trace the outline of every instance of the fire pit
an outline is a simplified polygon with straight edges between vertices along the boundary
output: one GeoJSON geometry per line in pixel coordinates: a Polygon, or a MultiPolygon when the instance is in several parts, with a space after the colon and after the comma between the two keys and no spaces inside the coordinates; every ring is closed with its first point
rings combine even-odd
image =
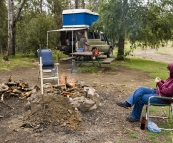
{"type": "Polygon", "coordinates": [[[81,125],[82,119],[81,112],[84,112],[96,109],[100,104],[100,97],[96,92],[94,88],[87,86],[84,81],[77,82],[73,79],[69,79],[66,75],[61,79],[65,79],[63,84],[63,80],[61,85],[52,85],[51,83],[47,83],[43,84],[44,90],[44,95],[42,95],[40,90],[38,86],[33,86],[31,89],[28,84],[22,81],[12,83],[12,81],[9,83],[4,85],[0,91],[2,94],[1,99],[14,95],[22,99],[26,99],[27,103],[24,108],[25,114],[23,117],[23,123],[21,128],[32,128],[33,131],[40,132],[46,129],[51,129],[54,131],[56,131],[63,127],[69,130],[74,131],[81,125]]]}

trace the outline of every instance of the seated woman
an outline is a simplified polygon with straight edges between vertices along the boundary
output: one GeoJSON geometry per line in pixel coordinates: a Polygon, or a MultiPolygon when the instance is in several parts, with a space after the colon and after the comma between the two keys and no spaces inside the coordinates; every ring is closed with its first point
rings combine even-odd
{"type": "MultiPolygon", "coordinates": [[[[158,89],[154,89],[145,87],[142,86],[137,89],[134,93],[123,102],[120,102],[116,103],[117,105],[122,107],[127,108],[134,106],[132,111],[129,117],[127,117],[127,120],[131,122],[136,122],[140,121],[140,118],[144,104],[148,105],[148,101],[149,97],[154,96],[158,96],[173,97],[173,63],[169,63],[167,68],[168,70],[169,76],[167,80],[165,81],[162,80],[158,77],[157,76],[155,80],[157,88],[158,89]]],[[[154,98],[153,97],[150,101],[151,103],[164,104],[166,103],[171,104],[169,100],[165,100],[154,98]]]]}

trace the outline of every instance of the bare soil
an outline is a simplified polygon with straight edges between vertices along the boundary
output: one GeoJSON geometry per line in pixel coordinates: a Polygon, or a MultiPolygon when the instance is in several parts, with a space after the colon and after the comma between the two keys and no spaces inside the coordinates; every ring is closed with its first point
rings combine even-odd
{"type": "MultiPolygon", "coordinates": [[[[149,73],[138,70],[129,69],[121,66],[103,65],[102,66],[97,74],[71,73],[71,63],[60,63],[59,70],[60,75],[65,75],[78,81],[84,81],[89,86],[94,87],[101,98],[101,106],[94,110],[86,112],[77,113],[68,103],[67,99],[57,96],[57,97],[50,95],[45,96],[44,102],[48,103],[51,108],[45,113],[38,102],[37,106],[33,106],[31,111],[26,111],[27,99],[20,99],[16,97],[5,98],[4,100],[5,104],[0,102],[0,116],[4,116],[0,120],[0,143],[8,142],[9,143],[48,143],[119,143],[117,142],[126,143],[124,142],[146,143],[151,142],[149,138],[146,130],[140,130],[140,122],[134,123],[130,123],[125,119],[130,113],[132,109],[125,109],[120,107],[115,104],[118,101],[123,101],[138,87],[142,85],[145,86],[149,86],[150,81],[153,80],[149,75],[149,73]],[[41,122],[43,127],[37,130],[36,125],[33,127],[25,123],[30,123],[34,121],[41,122]],[[68,119],[69,126],[66,125],[68,119]],[[13,109],[8,107],[9,104],[13,109]]],[[[37,79],[38,68],[36,64],[31,67],[20,67],[8,72],[0,72],[0,83],[6,82],[11,75],[13,81],[23,80],[31,86],[35,86],[36,85],[40,87],[40,83],[37,79]]],[[[160,142],[164,142],[164,138],[159,138],[160,142]]],[[[53,84],[55,83],[52,81],[45,81],[53,84]]]]}

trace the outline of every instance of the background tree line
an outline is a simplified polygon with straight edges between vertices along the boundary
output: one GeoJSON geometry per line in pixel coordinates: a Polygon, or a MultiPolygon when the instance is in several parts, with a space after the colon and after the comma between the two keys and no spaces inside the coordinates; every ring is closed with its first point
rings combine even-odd
{"type": "MultiPolygon", "coordinates": [[[[46,48],[46,34],[48,30],[58,29],[62,28],[62,11],[66,9],[75,8],[87,8],[95,12],[99,12],[99,20],[95,22],[92,28],[94,30],[100,30],[106,33],[106,34],[113,44],[118,46],[118,51],[117,58],[121,60],[124,59],[127,53],[124,52],[125,41],[130,41],[132,50],[138,46],[144,48],[148,46],[152,48],[157,48],[161,45],[167,44],[168,40],[172,40],[173,18],[173,4],[172,0],[156,1],[158,0],[149,0],[144,2],[143,0],[8,0],[9,2],[13,2],[13,6],[14,12],[13,16],[19,15],[16,20],[13,39],[11,40],[13,44],[9,45],[9,27],[8,25],[9,21],[8,17],[9,13],[8,3],[4,0],[0,0],[0,21],[1,19],[0,28],[0,53],[6,55],[7,57],[10,55],[15,55],[15,53],[21,53],[25,54],[36,53],[39,44],[46,48]],[[24,2],[23,8],[21,6],[22,2],[24,2]],[[8,54],[5,52],[8,51],[8,54]]],[[[55,48],[59,43],[58,33],[52,33],[49,37],[49,48],[55,48]]]]}

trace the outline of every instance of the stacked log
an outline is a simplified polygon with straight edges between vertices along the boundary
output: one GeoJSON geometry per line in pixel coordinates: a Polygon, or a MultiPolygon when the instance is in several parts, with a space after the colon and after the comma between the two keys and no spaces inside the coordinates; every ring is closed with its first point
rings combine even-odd
{"type": "Polygon", "coordinates": [[[28,83],[25,82],[21,80],[17,81],[19,82],[12,82],[12,81],[0,84],[0,91],[1,99],[3,102],[4,98],[10,98],[12,96],[16,96],[20,98],[21,99],[27,98],[28,97],[33,93],[38,91],[39,89],[39,87],[37,85],[32,87],[29,87],[28,83]]]}

